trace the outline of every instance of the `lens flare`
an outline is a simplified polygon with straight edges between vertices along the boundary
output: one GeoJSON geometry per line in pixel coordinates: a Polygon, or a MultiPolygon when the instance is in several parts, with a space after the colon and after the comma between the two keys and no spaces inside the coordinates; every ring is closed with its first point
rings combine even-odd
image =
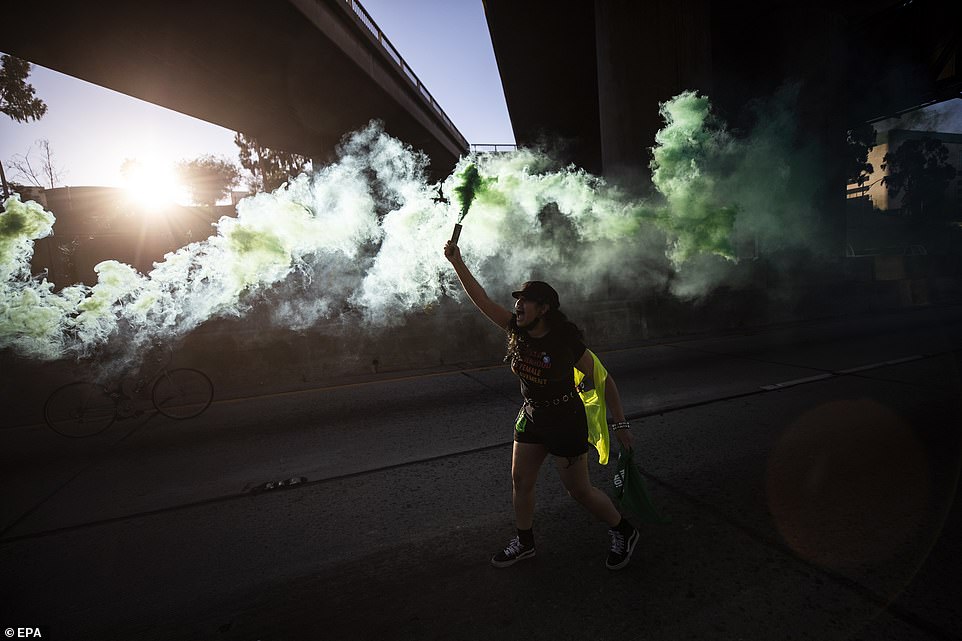
{"type": "Polygon", "coordinates": [[[128,200],[132,206],[153,213],[159,212],[174,203],[188,203],[186,188],[180,180],[171,166],[148,156],[145,160],[135,159],[125,161],[122,172],[123,184],[128,200]]]}

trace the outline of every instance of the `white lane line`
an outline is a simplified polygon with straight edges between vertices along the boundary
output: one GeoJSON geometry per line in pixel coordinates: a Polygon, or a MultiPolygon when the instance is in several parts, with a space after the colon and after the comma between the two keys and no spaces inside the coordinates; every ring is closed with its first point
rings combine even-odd
{"type": "Polygon", "coordinates": [[[835,376],[831,372],[823,374],[776,383],[768,385],[761,386],[761,390],[770,391],[790,387],[826,379],[835,376]]]}
{"type": "Polygon", "coordinates": [[[767,391],[771,391],[809,383],[827,379],[840,375],[850,374],[920,360],[926,358],[924,354],[920,354],[901,358],[888,360],[817,375],[761,386],[760,389],[767,391]]]}
{"type": "Polygon", "coordinates": [[[918,360],[925,358],[925,355],[915,355],[898,359],[894,359],[876,363],[850,368],[843,370],[839,370],[835,373],[842,374],[848,374],[882,367],[895,365],[918,360]]]}

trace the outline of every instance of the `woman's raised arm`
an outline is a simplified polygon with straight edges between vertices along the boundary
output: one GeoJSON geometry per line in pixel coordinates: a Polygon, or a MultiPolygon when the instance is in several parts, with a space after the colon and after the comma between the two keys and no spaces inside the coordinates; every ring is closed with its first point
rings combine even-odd
{"type": "Polygon", "coordinates": [[[453,266],[463,288],[468,296],[476,306],[485,316],[502,329],[506,329],[512,315],[510,311],[491,300],[483,288],[474,277],[463,261],[457,244],[447,241],[444,250],[444,255],[453,266]]]}

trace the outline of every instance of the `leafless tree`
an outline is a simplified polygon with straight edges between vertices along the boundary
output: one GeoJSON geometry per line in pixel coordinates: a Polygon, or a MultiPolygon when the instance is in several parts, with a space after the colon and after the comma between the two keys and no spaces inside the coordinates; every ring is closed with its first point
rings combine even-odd
{"type": "Polygon", "coordinates": [[[53,153],[48,139],[41,139],[35,142],[39,148],[38,153],[33,154],[33,146],[24,154],[15,154],[11,160],[6,163],[6,167],[14,172],[14,177],[39,187],[53,188],[61,183],[65,172],[62,167],[57,167],[55,163],[53,153]]]}

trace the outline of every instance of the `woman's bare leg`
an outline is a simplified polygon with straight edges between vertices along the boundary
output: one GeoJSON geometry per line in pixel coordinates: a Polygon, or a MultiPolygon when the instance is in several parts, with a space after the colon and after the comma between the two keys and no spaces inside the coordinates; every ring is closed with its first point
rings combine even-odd
{"type": "Polygon", "coordinates": [[[555,457],[556,466],[559,472],[563,484],[570,496],[576,500],[598,519],[613,527],[621,521],[621,516],[607,494],[592,485],[588,473],[588,459],[586,454],[576,457],[555,457]]]}
{"type": "Polygon", "coordinates": [[[543,445],[515,442],[513,451],[512,464],[512,496],[518,530],[527,530],[532,528],[535,500],[535,487],[540,468],[547,455],[547,451],[543,445]]]}

